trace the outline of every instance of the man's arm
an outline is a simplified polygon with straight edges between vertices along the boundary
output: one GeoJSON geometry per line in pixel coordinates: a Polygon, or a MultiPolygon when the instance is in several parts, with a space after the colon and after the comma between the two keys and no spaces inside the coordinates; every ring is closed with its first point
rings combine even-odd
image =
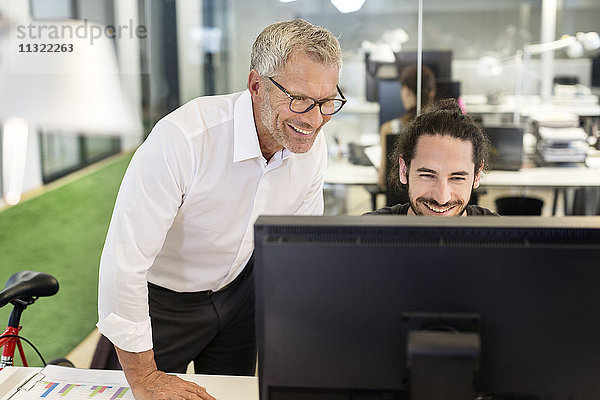
{"type": "Polygon", "coordinates": [[[149,313],[146,274],[160,250],[176,215],[192,173],[191,153],[185,136],[170,122],[159,122],[148,138],[133,157],[120,188],[100,263],[99,302],[99,330],[114,344],[126,377],[137,399],[214,399],[197,385],[157,370],[152,347],[151,327],[149,313]]]}
{"type": "Polygon", "coordinates": [[[176,376],[170,375],[158,370],[155,363],[153,350],[149,350],[137,353],[129,352],[123,350],[115,346],[116,351],[121,365],[136,400],[174,400],[178,399],[201,400],[217,400],[207,392],[206,389],[192,382],[186,381],[176,376]]]}

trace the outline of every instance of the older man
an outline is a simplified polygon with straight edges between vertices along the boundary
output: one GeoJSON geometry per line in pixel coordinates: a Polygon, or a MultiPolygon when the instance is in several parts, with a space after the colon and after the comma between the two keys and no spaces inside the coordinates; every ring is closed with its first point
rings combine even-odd
{"type": "Polygon", "coordinates": [[[213,399],[203,388],[161,372],[183,372],[190,361],[194,361],[195,373],[254,375],[256,359],[254,322],[253,251],[253,224],[259,214],[321,214],[323,210],[322,187],[327,155],[325,141],[321,129],[346,102],[337,84],[342,61],[339,41],[327,30],[298,19],[274,24],[262,30],[253,45],[247,91],[228,95],[196,98],[160,120],[133,158],[121,185],[101,261],[99,293],[99,331],[114,343],[121,365],[137,399],[213,399]]]}

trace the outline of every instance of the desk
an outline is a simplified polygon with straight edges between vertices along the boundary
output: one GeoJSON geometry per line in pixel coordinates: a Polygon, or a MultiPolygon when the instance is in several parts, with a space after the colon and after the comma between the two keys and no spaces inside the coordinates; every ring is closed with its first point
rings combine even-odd
{"type": "MultiPolygon", "coordinates": [[[[206,388],[208,392],[219,400],[259,400],[258,387],[258,379],[254,377],[225,376],[178,374],[183,379],[194,382],[206,388]]],[[[16,388],[20,386],[42,369],[40,368],[8,367],[0,371],[0,400],[7,400],[16,388]]]]}
{"type": "Polygon", "coordinates": [[[506,95],[501,103],[496,105],[487,104],[487,100],[485,95],[462,95],[461,98],[465,103],[465,108],[468,113],[473,114],[508,114],[518,111],[521,116],[528,117],[540,112],[569,112],[584,117],[600,116],[600,106],[597,101],[556,100],[554,103],[547,104],[543,104],[539,96],[523,96],[518,100],[512,95],[506,95]]]}
{"type": "MultiPolygon", "coordinates": [[[[554,189],[553,215],[555,215],[558,192],[562,191],[564,195],[567,189],[571,189],[591,187],[600,187],[600,168],[595,164],[594,168],[582,166],[568,167],[548,167],[524,168],[518,171],[503,171],[495,170],[483,175],[481,181],[481,188],[539,188],[554,189]]],[[[376,185],[378,181],[377,170],[371,166],[361,166],[351,164],[347,161],[330,160],[325,173],[325,183],[351,185],[376,185]]]]}
{"type": "Polygon", "coordinates": [[[519,187],[542,188],[571,188],[594,187],[600,187],[600,169],[578,166],[576,167],[550,167],[524,168],[518,171],[501,171],[495,170],[483,175],[481,179],[481,187],[519,187]]]}
{"type": "Polygon", "coordinates": [[[341,160],[333,160],[329,159],[325,174],[325,183],[330,184],[357,185],[376,185],[378,182],[378,171],[372,166],[365,166],[352,164],[345,159],[341,160]]]}
{"type": "Polygon", "coordinates": [[[543,188],[554,189],[554,195],[552,207],[552,215],[556,215],[557,200],[560,192],[563,194],[564,208],[565,206],[564,214],[568,215],[567,198],[566,189],[573,189],[591,187],[600,187],[600,169],[581,166],[574,167],[550,167],[524,168],[518,171],[492,171],[488,174],[484,174],[481,179],[481,187],[498,188],[543,188]]]}
{"type": "MultiPolygon", "coordinates": [[[[525,168],[518,171],[506,171],[494,170],[482,176],[480,186],[494,188],[524,187],[537,188],[567,188],[600,187],[600,168],[593,168],[581,166],[573,167],[547,167],[525,168]]],[[[377,184],[378,180],[377,170],[371,166],[354,165],[345,160],[337,161],[330,160],[325,173],[325,183],[353,185],[370,185],[377,184]]]]}

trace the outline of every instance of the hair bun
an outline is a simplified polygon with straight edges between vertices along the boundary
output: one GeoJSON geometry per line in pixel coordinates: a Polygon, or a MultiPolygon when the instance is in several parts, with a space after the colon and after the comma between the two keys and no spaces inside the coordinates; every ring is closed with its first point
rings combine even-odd
{"type": "Polygon", "coordinates": [[[452,98],[446,98],[442,99],[432,102],[422,111],[425,112],[446,111],[450,111],[455,113],[458,115],[462,116],[463,112],[461,108],[456,100],[452,98]]]}

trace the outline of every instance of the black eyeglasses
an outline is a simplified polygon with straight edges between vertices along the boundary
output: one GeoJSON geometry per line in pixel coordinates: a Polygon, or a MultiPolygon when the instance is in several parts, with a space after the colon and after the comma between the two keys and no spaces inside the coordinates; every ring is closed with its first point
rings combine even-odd
{"type": "Polygon", "coordinates": [[[268,79],[285,94],[289,97],[290,101],[289,108],[293,113],[305,113],[313,109],[317,105],[319,105],[320,113],[327,116],[335,114],[340,111],[343,106],[347,101],[340,88],[336,86],[339,94],[343,99],[330,99],[318,101],[309,97],[291,95],[286,89],[269,76],[268,79]]]}

